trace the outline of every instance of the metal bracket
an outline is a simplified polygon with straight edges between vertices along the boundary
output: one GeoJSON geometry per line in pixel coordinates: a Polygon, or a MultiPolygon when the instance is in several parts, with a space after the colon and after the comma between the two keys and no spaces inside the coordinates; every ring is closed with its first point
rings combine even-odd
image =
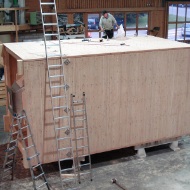
{"type": "Polygon", "coordinates": [[[66,59],[64,62],[65,65],[68,65],[70,63],[69,59],[66,59]]]}
{"type": "Polygon", "coordinates": [[[70,130],[68,128],[65,132],[66,135],[69,135],[70,134],[70,130]]]}
{"type": "Polygon", "coordinates": [[[64,87],[65,90],[67,91],[69,89],[69,85],[65,84],[64,87]]]}
{"type": "Polygon", "coordinates": [[[68,152],[66,155],[69,157],[73,156],[72,155],[71,152],[68,152]]]}
{"type": "Polygon", "coordinates": [[[70,110],[68,107],[64,109],[64,110],[67,114],[70,110]]]}

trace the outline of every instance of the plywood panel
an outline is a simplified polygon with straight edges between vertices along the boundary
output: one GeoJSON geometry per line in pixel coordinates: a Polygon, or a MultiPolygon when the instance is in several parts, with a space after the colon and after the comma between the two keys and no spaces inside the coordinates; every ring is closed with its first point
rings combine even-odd
{"type": "MultiPolygon", "coordinates": [[[[118,46],[118,41],[109,41],[101,45],[76,43],[72,42],[68,43],[68,55],[71,64],[65,66],[66,82],[70,87],[68,91],[68,95],[75,94],[79,99],[84,91],[86,94],[87,110],[89,125],[90,145],[92,153],[96,153],[147,143],[180,136],[190,134],[189,120],[190,106],[190,45],[179,43],[153,37],[145,37],[143,38],[134,38],[126,40],[126,44],[131,44],[125,47],[118,46]],[[81,49],[73,55],[69,54],[69,50],[77,50],[77,45],[81,49]],[[76,55],[85,50],[89,49],[86,54],[76,55]],[[109,49],[114,52],[108,54],[109,49]],[[149,47],[152,41],[152,46],[149,47]]],[[[50,96],[46,65],[40,50],[37,55],[40,60],[30,60],[23,61],[25,88],[24,97],[31,101],[25,101],[24,107],[27,111],[36,143],[43,163],[53,162],[57,160],[55,144],[50,96]]],[[[52,58],[52,64],[60,63],[58,58],[52,58]]],[[[32,54],[32,52],[25,52],[25,55],[19,54],[20,57],[32,54]]],[[[36,42],[36,50],[39,44],[36,42]]],[[[58,74],[58,71],[53,71],[58,74]]],[[[16,64],[18,62],[12,61],[16,64]]]]}

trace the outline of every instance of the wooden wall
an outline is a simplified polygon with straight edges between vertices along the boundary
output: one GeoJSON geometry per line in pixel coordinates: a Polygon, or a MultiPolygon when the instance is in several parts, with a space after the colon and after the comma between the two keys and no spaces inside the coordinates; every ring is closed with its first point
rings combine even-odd
{"type": "MultiPolygon", "coordinates": [[[[87,25],[87,14],[90,13],[101,13],[104,8],[112,13],[117,12],[148,12],[150,13],[149,20],[149,30],[151,30],[154,26],[160,27],[160,31],[158,35],[160,37],[165,37],[165,9],[163,6],[163,0],[56,0],[57,4],[57,9],[58,13],[64,13],[68,15],[68,23],[71,24],[73,23],[73,14],[77,12],[80,13],[85,13],[83,16],[84,20],[83,20],[86,25],[87,25]]],[[[28,12],[35,11],[39,11],[39,1],[37,0],[27,0],[26,3],[26,7],[30,7],[29,8],[28,12]]],[[[51,6],[47,7],[48,8],[50,12],[51,10],[51,6]]],[[[53,0],[45,0],[49,2],[53,0]]],[[[29,17],[28,15],[28,19],[29,21],[29,17]]]]}
{"type": "Polygon", "coordinates": [[[58,0],[58,5],[59,9],[83,9],[102,8],[127,8],[146,7],[162,7],[162,0],[108,0],[71,0],[65,0],[63,4],[63,2],[62,0],[58,0]]]}
{"type": "MultiPolygon", "coordinates": [[[[57,7],[59,10],[64,9],[96,9],[101,8],[99,9],[116,8],[133,8],[152,7],[162,7],[163,1],[164,0],[57,0],[57,7]]],[[[39,1],[37,0],[27,0],[26,3],[26,7],[30,8],[29,9],[29,11],[38,11],[40,10],[39,5],[39,1]]],[[[43,0],[49,2],[52,0],[43,0]]]]}

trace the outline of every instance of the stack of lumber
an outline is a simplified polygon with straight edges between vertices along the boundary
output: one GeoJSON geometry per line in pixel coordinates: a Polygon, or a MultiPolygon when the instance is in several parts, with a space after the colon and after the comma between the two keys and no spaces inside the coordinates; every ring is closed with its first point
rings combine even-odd
{"type": "Polygon", "coordinates": [[[5,82],[4,81],[0,81],[0,106],[2,106],[6,105],[6,95],[5,86],[5,82]]]}

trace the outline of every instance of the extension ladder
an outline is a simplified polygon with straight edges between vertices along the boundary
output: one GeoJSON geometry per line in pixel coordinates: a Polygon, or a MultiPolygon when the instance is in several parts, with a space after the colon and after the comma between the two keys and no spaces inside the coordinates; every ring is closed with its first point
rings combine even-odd
{"type": "Polygon", "coordinates": [[[76,161],[76,170],[79,184],[80,182],[81,184],[81,176],[88,175],[89,175],[91,181],[92,181],[92,177],[91,160],[89,143],[89,139],[88,124],[87,117],[86,104],[85,93],[83,93],[83,96],[81,100],[74,100],[75,97],[76,96],[71,94],[71,109],[72,127],[73,125],[72,129],[74,134],[74,138],[71,140],[73,140],[75,144],[74,157],[76,158],[75,163],[76,161]],[[84,158],[87,157],[87,161],[83,164],[81,164],[81,161],[85,161],[84,158]]]}
{"type": "Polygon", "coordinates": [[[50,190],[50,187],[46,179],[46,177],[42,167],[41,164],[35,143],[31,132],[31,128],[25,111],[23,110],[20,115],[14,114],[12,116],[12,125],[11,125],[9,141],[7,145],[7,149],[5,151],[5,157],[1,179],[3,181],[7,179],[11,176],[11,178],[13,181],[16,158],[16,154],[18,145],[19,138],[22,142],[22,145],[26,154],[26,156],[30,170],[31,175],[33,183],[33,186],[34,190],[37,190],[42,188],[47,187],[48,190],[50,190]],[[26,129],[27,131],[27,136],[23,134],[26,129]],[[43,181],[41,184],[40,179],[43,181]]]}
{"type": "Polygon", "coordinates": [[[57,153],[59,168],[60,177],[62,188],[76,189],[76,181],[77,183],[75,164],[73,154],[72,137],[70,125],[70,111],[68,105],[68,96],[67,91],[69,87],[66,83],[64,72],[64,65],[69,63],[68,59],[64,59],[62,55],[62,48],[61,50],[60,34],[56,6],[55,0],[48,2],[44,0],[39,0],[42,18],[43,31],[44,35],[44,41],[46,58],[48,73],[50,91],[52,108],[53,118],[53,122],[55,133],[57,153]],[[67,160],[73,160],[73,166],[65,168],[64,163],[67,160]],[[50,58],[52,57],[58,57],[57,62],[54,64],[51,63],[50,58]],[[51,7],[52,12],[46,12],[51,7]],[[49,40],[53,38],[56,40],[49,40]],[[51,22],[49,21],[54,20],[51,22]]]}

